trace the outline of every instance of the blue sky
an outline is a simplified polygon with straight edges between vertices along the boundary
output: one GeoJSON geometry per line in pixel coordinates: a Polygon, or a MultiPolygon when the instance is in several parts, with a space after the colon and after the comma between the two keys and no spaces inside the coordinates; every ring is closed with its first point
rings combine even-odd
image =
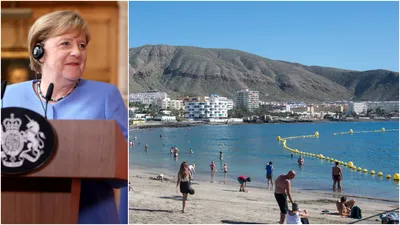
{"type": "Polygon", "coordinates": [[[385,69],[399,72],[399,2],[394,2],[129,2],[129,47],[136,47],[148,44],[161,44],[210,48],[227,48],[245,51],[268,58],[293,62],[309,65],[314,65],[356,70],[385,69]]]}

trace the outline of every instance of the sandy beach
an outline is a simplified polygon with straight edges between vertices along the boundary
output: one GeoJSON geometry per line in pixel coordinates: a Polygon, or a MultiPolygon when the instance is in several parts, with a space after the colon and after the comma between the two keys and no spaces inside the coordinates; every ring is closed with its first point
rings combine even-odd
{"type": "MultiPolygon", "coordinates": [[[[129,193],[129,223],[158,224],[216,224],[220,223],[243,224],[252,223],[277,224],[279,220],[279,209],[275,199],[273,190],[253,186],[250,182],[247,189],[248,193],[239,192],[239,183],[232,181],[225,183],[214,183],[203,181],[193,180],[193,187],[197,193],[188,197],[186,213],[182,213],[182,196],[180,192],[176,193],[176,175],[163,173],[167,180],[163,182],[155,179],[159,173],[148,171],[142,168],[138,169],[134,166],[134,170],[130,169],[130,178],[131,186],[134,190],[129,193]]],[[[337,215],[335,203],[341,196],[333,193],[321,193],[310,191],[304,191],[292,190],[293,200],[298,203],[301,209],[307,209],[310,215],[309,219],[311,224],[340,224],[356,222],[360,224],[377,224],[381,223],[377,214],[394,209],[397,214],[399,206],[398,201],[386,201],[369,198],[355,197],[356,205],[361,208],[363,219],[359,221],[351,218],[343,218],[337,215]],[[320,212],[326,209],[330,212],[325,214],[320,212]]]]}

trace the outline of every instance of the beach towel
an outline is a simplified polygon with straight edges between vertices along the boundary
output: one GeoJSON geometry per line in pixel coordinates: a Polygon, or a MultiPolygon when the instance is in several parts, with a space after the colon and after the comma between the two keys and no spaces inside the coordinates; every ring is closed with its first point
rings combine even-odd
{"type": "Polygon", "coordinates": [[[353,208],[351,210],[349,217],[352,218],[357,219],[361,219],[362,217],[361,209],[357,206],[353,206],[353,208]]]}

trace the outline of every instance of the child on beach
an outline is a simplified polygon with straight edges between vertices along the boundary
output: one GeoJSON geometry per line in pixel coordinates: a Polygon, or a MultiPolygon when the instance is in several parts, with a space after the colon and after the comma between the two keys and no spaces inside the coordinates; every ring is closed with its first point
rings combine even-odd
{"type": "Polygon", "coordinates": [[[309,224],[307,217],[308,217],[308,213],[307,210],[304,210],[300,211],[297,203],[293,203],[292,206],[292,210],[289,210],[286,215],[287,219],[286,223],[289,224],[309,224]]]}
{"type": "Polygon", "coordinates": [[[224,173],[227,173],[227,163],[224,163],[224,165],[223,169],[224,173]]]}
{"type": "Polygon", "coordinates": [[[247,182],[251,182],[251,178],[249,177],[241,176],[240,175],[237,179],[241,186],[240,187],[239,193],[240,192],[246,192],[246,193],[249,191],[245,190],[246,184],[247,182]]]}

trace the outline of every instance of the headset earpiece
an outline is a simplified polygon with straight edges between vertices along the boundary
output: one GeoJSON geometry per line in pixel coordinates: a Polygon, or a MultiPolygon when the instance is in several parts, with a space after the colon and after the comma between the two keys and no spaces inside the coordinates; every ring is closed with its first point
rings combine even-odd
{"type": "Polygon", "coordinates": [[[43,56],[44,54],[44,49],[42,44],[36,44],[33,49],[32,52],[32,54],[33,58],[39,61],[43,56]]]}

